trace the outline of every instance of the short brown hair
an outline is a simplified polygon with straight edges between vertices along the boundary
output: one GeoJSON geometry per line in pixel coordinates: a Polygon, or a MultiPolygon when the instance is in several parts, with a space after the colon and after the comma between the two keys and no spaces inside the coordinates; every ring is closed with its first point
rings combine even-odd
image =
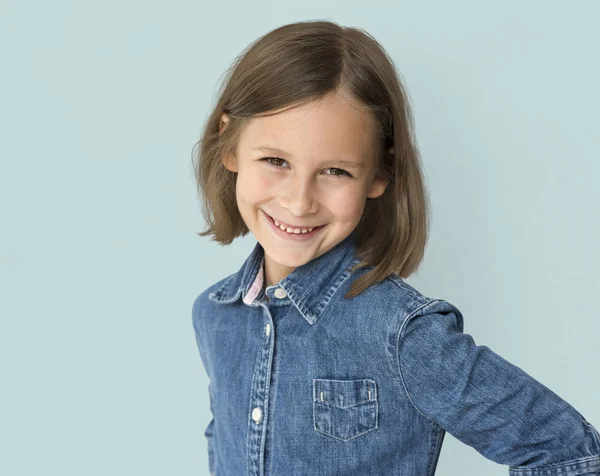
{"type": "Polygon", "coordinates": [[[214,240],[223,245],[229,244],[237,237],[246,235],[249,231],[238,210],[235,195],[237,174],[226,169],[222,162],[224,156],[235,153],[238,141],[245,126],[253,116],[314,100],[343,88],[359,104],[374,114],[379,139],[377,153],[377,174],[390,181],[382,196],[368,200],[357,228],[357,256],[362,260],[354,269],[369,266],[374,268],[357,279],[345,297],[353,297],[394,273],[405,278],[416,271],[423,258],[429,227],[429,204],[421,168],[421,162],[414,135],[414,121],[409,100],[393,62],[382,47],[369,33],[357,28],[343,27],[332,21],[303,21],[282,26],[269,32],[252,43],[238,57],[228,72],[220,90],[218,99],[204,127],[199,152],[194,155],[194,171],[207,228],[200,236],[212,235],[214,240]],[[219,123],[223,111],[231,118],[223,133],[219,135],[219,123]]]}

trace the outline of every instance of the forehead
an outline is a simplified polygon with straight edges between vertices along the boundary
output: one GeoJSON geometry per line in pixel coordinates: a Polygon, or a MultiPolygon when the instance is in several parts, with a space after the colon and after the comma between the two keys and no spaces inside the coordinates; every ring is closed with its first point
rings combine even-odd
{"type": "Polygon", "coordinates": [[[375,136],[374,131],[374,119],[370,112],[362,109],[349,100],[339,95],[330,95],[317,100],[252,118],[246,127],[240,139],[240,146],[250,148],[265,146],[281,149],[304,158],[325,159],[340,157],[366,160],[372,155],[375,136]]]}

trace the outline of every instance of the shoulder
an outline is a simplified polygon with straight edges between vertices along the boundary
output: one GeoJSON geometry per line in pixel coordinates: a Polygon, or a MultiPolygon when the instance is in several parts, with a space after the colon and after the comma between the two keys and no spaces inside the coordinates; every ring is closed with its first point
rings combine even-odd
{"type": "Polygon", "coordinates": [[[215,322],[214,317],[221,310],[219,306],[210,299],[211,295],[220,289],[234,276],[230,275],[216,282],[205,289],[194,299],[192,306],[192,324],[194,331],[201,353],[206,346],[206,336],[211,333],[211,322],[215,322]]]}
{"type": "MultiPolygon", "coordinates": [[[[393,315],[396,323],[401,326],[419,316],[437,313],[442,314],[455,313],[462,328],[462,315],[457,307],[444,299],[427,296],[410,284],[397,274],[392,273],[380,282],[372,285],[357,297],[372,305],[377,309],[385,310],[387,314],[393,315]],[[389,310],[394,311],[389,314],[389,310]]],[[[350,281],[354,281],[358,276],[366,273],[374,267],[371,266],[358,269],[350,281]]]]}
{"type": "MultiPolygon", "coordinates": [[[[371,285],[354,299],[360,301],[374,304],[380,303],[378,307],[384,307],[389,310],[391,308],[396,309],[398,312],[407,314],[414,311],[420,307],[425,305],[431,300],[414,287],[409,284],[401,277],[394,273],[389,275],[379,282],[371,285]]],[[[370,272],[375,267],[371,266],[364,266],[355,271],[351,279],[348,280],[348,288],[359,278],[370,272]]]]}
{"type": "Polygon", "coordinates": [[[216,282],[206,288],[194,299],[192,307],[192,317],[194,321],[200,320],[202,316],[207,308],[211,306],[210,296],[225,286],[236,274],[231,274],[216,282]]]}

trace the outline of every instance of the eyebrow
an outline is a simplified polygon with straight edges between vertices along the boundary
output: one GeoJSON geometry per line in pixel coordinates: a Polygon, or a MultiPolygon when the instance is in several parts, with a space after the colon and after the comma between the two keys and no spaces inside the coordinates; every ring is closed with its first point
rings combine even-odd
{"type": "MultiPolygon", "coordinates": [[[[346,166],[347,167],[351,167],[364,169],[366,167],[361,163],[357,162],[348,160],[336,159],[326,161],[346,166]]],[[[259,146],[252,149],[253,150],[273,153],[286,156],[292,155],[284,151],[276,148],[264,146],[259,146]]]]}

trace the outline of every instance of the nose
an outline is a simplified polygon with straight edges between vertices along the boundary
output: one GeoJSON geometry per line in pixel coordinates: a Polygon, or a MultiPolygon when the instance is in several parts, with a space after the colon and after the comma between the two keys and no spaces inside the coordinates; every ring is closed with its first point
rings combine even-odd
{"type": "Polygon", "coordinates": [[[304,180],[300,177],[296,177],[290,182],[284,184],[283,191],[280,201],[280,205],[288,210],[295,216],[302,216],[315,213],[318,209],[318,202],[315,196],[316,193],[310,179],[304,180]]]}

